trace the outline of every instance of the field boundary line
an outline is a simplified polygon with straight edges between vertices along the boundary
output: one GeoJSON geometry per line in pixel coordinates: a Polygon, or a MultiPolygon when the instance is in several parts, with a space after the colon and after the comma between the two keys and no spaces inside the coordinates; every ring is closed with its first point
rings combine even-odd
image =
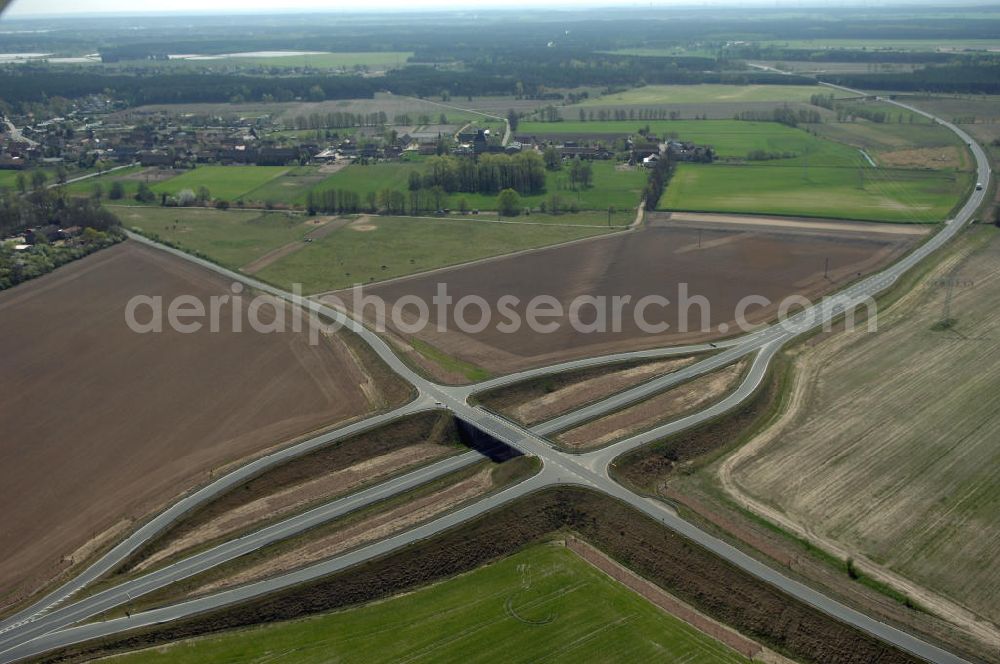
{"type": "MultiPolygon", "coordinates": [[[[402,282],[408,280],[425,277],[429,275],[485,263],[577,244],[607,239],[632,230],[627,227],[618,227],[609,232],[580,238],[576,238],[562,242],[524,249],[498,255],[485,257],[457,264],[439,267],[406,275],[402,275],[384,280],[362,284],[366,287],[373,287],[402,282]]],[[[310,294],[305,298],[317,300],[330,295],[350,292],[353,287],[342,288],[310,294]]],[[[329,306],[328,302],[323,303],[329,306]]]]}

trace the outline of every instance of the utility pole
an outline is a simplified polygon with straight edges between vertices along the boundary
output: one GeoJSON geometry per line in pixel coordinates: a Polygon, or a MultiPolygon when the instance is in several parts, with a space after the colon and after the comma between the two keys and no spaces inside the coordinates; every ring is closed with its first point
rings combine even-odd
{"type": "Polygon", "coordinates": [[[824,274],[824,278],[825,280],[829,280],[828,276],[829,264],[829,257],[826,257],[825,261],[824,274]]]}

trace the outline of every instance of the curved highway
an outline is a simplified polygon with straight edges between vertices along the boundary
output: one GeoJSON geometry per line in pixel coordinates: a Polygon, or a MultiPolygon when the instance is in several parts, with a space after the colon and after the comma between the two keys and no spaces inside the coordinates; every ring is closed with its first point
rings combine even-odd
{"type": "MultiPolygon", "coordinates": [[[[723,342],[582,359],[463,387],[440,386],[415,373],[380,336],[342,312],[133,234],[133,240],[157,247],[259,290],[287,300],[303,308],[327,316],[363,338],[390,368],[417,388],[418,397],[406,406],[329,432],[254,461],[193,492],[150,520],[80,575],[0,625],[0,662],[16,661],[63,646],[228,606],[341,570],[431,536],[535,490],[558,484],[580,485],[609,494],[653,518],[747,572],[827,614],[931,662],[954,663],[964,660],[912,635],[875,620],[792,579],[678,517],[668,505],[634,494],[609,478],[608,468],[616,456],[726,412],[750,396],[763,380],[771,357],[790,339],[840,316],[885,290],[903,274],[952,239],[968,223],[985,196],[985,190],[975,190],[957,214],[939,232],[894,265],[786,320],[739,338],[723,342]],[[70,596],[100,577],[183,514],[264,469],[315,448],[406,414],[440,405],[513,446],[542,460],[543,471],[522,483],[422,525],[332,559],[273,578],[129,617],[71,626],[151,591],[299,531],[313,519],[332,519],[347,505],[357,508],[405,489],[408,475],[372,488],[370,495],[348,497],[309,512],[181,560],[88,597],[69,602],[70,596]],[[473,393],[550,372],[571,370],[625,359],[667,356],[719,348],[723,349],[706,359],[540,425],[529,430],[466,402],[473,393]],[[610,412],[753,353],[752,368],[734,393],[704,410],[587,454],[567,454],[554,449],[543,436],[610,412]]],[[[968,144],[976,160],[978,180],[986,185],[991,177],[984,150],[960,128],[901,102],[889,101],[947,126],[968,144]]]]}

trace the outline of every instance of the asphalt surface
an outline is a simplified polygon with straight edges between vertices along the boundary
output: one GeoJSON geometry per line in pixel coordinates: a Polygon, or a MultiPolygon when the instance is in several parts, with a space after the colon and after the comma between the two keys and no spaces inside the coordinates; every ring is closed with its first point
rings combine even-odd
{"type": "Polygon", "coordinates": [[[127,604],[136,598],[218,566],[279,541],[288,538],[357,510],[377,503],[484,460],[478,452],[470,451],[422,467],[386,482],[340,498],[185,558],[175,563],[148,573],[87,597],[85,601],[78,602],[50,611],[39,619],[26,623],[19,629],[0,636],[0,650],[4,649],[8,642],[19,642],[75,623],[104,611],[127,604]]]}
{"type": "MultiPolygon", "coordinates": [[[[498,379],[467,388],[437,385],[416,374],[379,336],[345,314],[314,301],[287,293],[270,285],[137,236],[133,239],[179,256],[263,292],[267,292],[324,315],[362,337],[395,372],[418,388],[418,399],[400,409],[344,427],[243,466],[181,500],[148,523],[72,581],[0,625],[0,662],[13,661],[100,636],[107,636],[137,627],[175,620],[252,599],[295,584],[324,576],[431,536],[540,488],[560,484],[581,485],[618,498],[747,572],[831,616],[927,660],[941,663],[962,662],[960,658],[905,632],[875,620],[788,577],[680,518],[667,505],[632,493],[609,478],[608,469],[615,456],[726,412],[747,398],[762,382],[771,358],[787,340],[826,323],[891,286],[901,275],[952,239],[970,219],[986,194],[975,190],[960,211],[939,232],[895,264],[785,321],[726,342],[583,359],[498,379]],[[237,539],[182,560],[98,594],[67,603],[68,596],[92,582],[187,511],[267,467],[334,440],[438,404],[525,453],[536,455],[543,461],[543,471],[524,482],[420,526],[343,555],[278,577],[120,619],[70,626],[197,572],[287,536],[308,520],[261,529],[259,539],[237,539]],[[528,430],[466,402],[474,392],[549,373],[576,369],[616,361],[683,354],[716,347],[723,350],[701,361],[528,430]],[[735,392],[707,409],[586,454],[566,454],[555,450],[543,436],[590,420],[754,353],[750,370],[735,392]]],[[[990,175],[986,156],[981,147],[959,127],[935,118],[969,144],[977,163],[978,181],[988,185],[990,175]]],[[[353,510],[404,490],[390,482],[372,488],[378,493],[350,500],[353,510]]],[[[930,114],[897,102],[889,102],[931,118],[930,114]]],[[[330,507],[324,518],[332,518],[338,508],[330,507]]]]}

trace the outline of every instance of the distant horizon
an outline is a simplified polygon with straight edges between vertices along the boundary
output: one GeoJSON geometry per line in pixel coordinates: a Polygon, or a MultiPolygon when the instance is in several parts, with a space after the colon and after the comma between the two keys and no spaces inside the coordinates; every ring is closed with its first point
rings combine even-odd
{"type": "Polygon", "coordinates": [[[144,3],[148,9],[136,10],[133,3],[126,0],[78,0],[68,12],[64,0],[14,0],[0,9],[0,20],[18,20],[76,18],[162,18],[192,16],[274,16],[308,14],[326,15],[347,14],[351,15],[436,12],[520,11],[626,9],[694,9],[707,7],[741,9],[830,9],[922,6],[989,7],[989,3],[960,0],[887,0],[874,4],[861,0],[665,0],[547,0],[541,4],[530,0],[488,1],[471,6],[466,0],[433,0],[415,3],[398,0],[369,0],[364,9],[332,6],[323,0],[294,0],[296,4],[278,9],[268,0],[213,0],[209,3],[198,0],[154,0],[144,3]]]}

